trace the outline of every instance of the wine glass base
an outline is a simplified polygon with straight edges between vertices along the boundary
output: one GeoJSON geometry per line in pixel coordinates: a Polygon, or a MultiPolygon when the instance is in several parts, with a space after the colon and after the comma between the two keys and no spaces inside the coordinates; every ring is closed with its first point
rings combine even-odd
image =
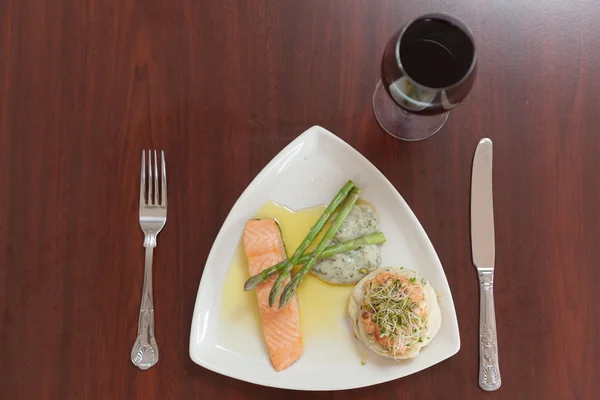
{"type": "Polygon", "coordinates": [[[381,81],[378,82],[373,98],[373,108],[375,116],[380,126],[390,135],[398,139],[409,141],[419,141],[430,137],[442,128],[449,116],[449,112],[432,116],[424,115],[418,115],[407,112],[396,104],[385,90],[381,81]]]}

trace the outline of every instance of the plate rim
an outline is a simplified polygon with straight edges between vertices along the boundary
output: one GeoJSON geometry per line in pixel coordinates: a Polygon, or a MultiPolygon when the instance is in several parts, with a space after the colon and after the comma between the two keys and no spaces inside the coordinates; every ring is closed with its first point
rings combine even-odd
{"type": "Polygon", "coordinates": [[[271,170],[275,166],[281,162],[283,156],[310,136],[322,135],[355,154],[381,175],[384,183],[405,208],[409,210],[408,216],[412,221],[414,226],[426,239],[425,243],[428,248],[428,252],[434,257],[434,261],[441,267],[448,289],[450,300],[448,304],[455,323],[453,333],[457,340],[455,346],[451,348],[447,355],[436,362],[400,377],[391,379],[385,378],[366,384],[320,387],[294,387],[279,385],[275,382],[243,378],[229,371],[216,366],[193,354],[196,344],[194,339],[197,335],[196,328],[198,315],[196,311],[199,305],[200,293],[206,283],[203,278],[207,270],[203,269],[195,299],[190,330],[189,347],[189,355],[192,361],[202,367],[224,376],[245,382],[262,386],[289,390],[308,391],[325,391],[348,390],[372,386],[406,377],[429,368],[446,360],[457,354],[461,347],[461,341],[457,315],[451,290],[445,271],[429,237],[418,219],[408,204],[386,176],[361,153],[335,134],[318,125],[313,125],[298,136],[276,154],[248,185],[232,206],[212,244],[204,266],[213,263],[215,244],[220,241],[231,223],[231,216],[235,213],[238,206],[255,190],[258,185],[271,170]]]}

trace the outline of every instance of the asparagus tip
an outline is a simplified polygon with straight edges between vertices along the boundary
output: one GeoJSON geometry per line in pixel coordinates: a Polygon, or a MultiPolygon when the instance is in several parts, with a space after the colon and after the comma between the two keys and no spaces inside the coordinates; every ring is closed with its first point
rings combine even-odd
{"type": "Polygon", "coordinates": [[[269,305],[272,309],[276,303],[277,297],[278,299],[279,290],[276,290],[275,285],[270,292],[269,295],[269,305]]]}
{"type": "Polygon", "coordinates": [[[290,286],[292,285],[289,285],[285,287],[280,299],[279,307],[281,308],[285,306],[295,292],[295,287],[294,290],[290,290],[290,286]]]}

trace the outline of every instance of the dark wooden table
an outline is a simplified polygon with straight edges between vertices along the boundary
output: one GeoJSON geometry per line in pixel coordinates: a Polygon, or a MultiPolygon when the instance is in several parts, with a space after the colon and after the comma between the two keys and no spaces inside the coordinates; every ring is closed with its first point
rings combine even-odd
{"type": "Polygon", "coordinates": [[[331,1],[53,0],[0,0],[0,397],[8,399],[237,399],[427,399],[432,398],[589,399],[600,390],[600,308],[596,288],[600,280],[600,5],[599,1],[485,2],[474,0],[413,2],[405,1],[331,1]],[[263,166],[298,134],[314,124],[322,125],[353,145],[383,171],[408,202],[430,236],[445,269],[457,308],[462,347],[457,355],[423,372],[378,386],[337,393],[286,392],[229,379],[195,365],[188,356],[189,330],[197,288],[211,244],[234,201],[263,166]],[[413,144],[397,141],[383,133],[372,116],[371,100],[383,47],[394,31],[413,17],[429,11],[449,11],[466,21],[476,34],[479,53],[479,73],[473,91],[434,138],[413,144]],[[469,195],[471,159],[477,141],[486,135],[495,141],[495,197],[497,254],[496,301],[503,386],[491,395],[478,389],[478,283],[472,266],[469,233],[469,195]],[[137,210],[140,149],[163,148],[170,162],[169,220],[155,253],[154,287],[157,335],[162,355],[158,365],[145,373],[134,368],[128,358],[135,335],[142,281],[143,253],[137,210]]]}

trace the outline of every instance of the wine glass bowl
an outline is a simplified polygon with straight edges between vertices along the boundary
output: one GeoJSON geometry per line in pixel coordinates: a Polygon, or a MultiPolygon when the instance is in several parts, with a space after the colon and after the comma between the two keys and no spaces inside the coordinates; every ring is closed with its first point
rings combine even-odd
{"type": "Polygon", "coordinates": [[[377,86],[373,100],[374,112],[379,123],[385,131],[397,138],[405,140],[420,140],[431,136],[441,128],[447,119],[449,110],[457,106],[467,95],[471,89],[476,75],[476,52],[473,34],[466,24],[453,16],[438,13],[425,15],[417,18],[395,33],[387,45],[382,58],[381,69],[382,78],[377,86]]]}

